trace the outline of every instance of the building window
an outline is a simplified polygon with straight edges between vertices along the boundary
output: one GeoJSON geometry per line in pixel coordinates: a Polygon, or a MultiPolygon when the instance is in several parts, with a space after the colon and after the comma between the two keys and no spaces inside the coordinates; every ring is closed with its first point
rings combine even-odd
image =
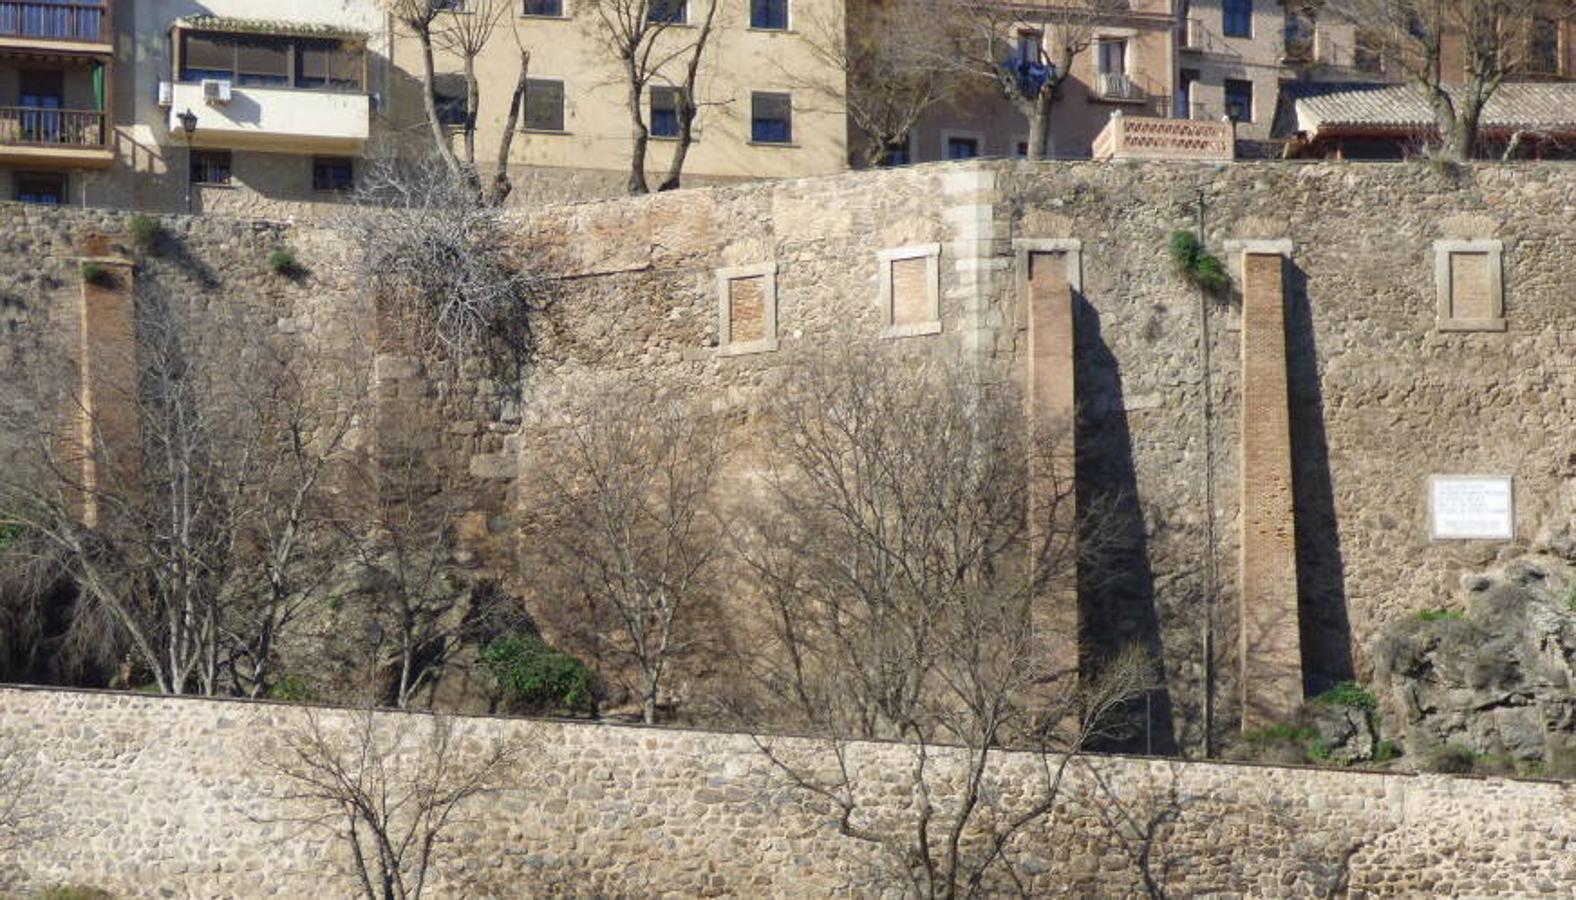
{"type": "Polygon", "coordinates": [[[750,0],[750,27],[755,29],[774,30],[788,30],[788,0],[750,0]]]}
{"type": "Polygon", "coordinates": [[[651,86],[650,91],[650,133],[652,137],[667,138],[676,138],[680,136],[680,123],[679,108],[680,92],[678,88],[663,86],[651,86]]]}
{"type": "Polygon", "coordinates": [[[347,42],[314,38],[293,38],[182,31],[181,36],[181,80],[189,82],[210,79],[225,80],[246,86],[358,92],[363,90],[364,48],[347,42]]]}
{"type": "Polygon", "coordinates": [[[719,320],[719,353],[729,355],[774,351],[778,348],[778,336],[776,284],[777,266],[775,262],[724,269],[717,273],[719,320]]]}
{"type": "Polygon", "coordinates": [[[192,152],[190,168],[190,182],[198,184],[229,185],[232,179],[232,159],[231,152],[226,150],[197,150],[192,152]]]}
{"type": "Polygon", "coordinates": [[[1382,37],[1371,30],[1359,29],[1354,36],[1353,65],[1359,71],[1371,74],[1382,74],[1385,69],[1382,37]]]}
{"type": "Polygon", "coordinates": [[[879,301],[882,311],[884,329],[881,336],[891,338],[935,334],[941,331],[939,308],[939,244],[925,244],[885,250],[879,254],[881,268],[879,301]]]}
{"type": "Polygon", "coordinates": [[[65,203],[67,186],[66,175],[58,173],[33,174],[29,173],[17,173],[14,177],[15,198],[18,202],[52,205],[61,205],[65,203]]]}
{"type": "Polygon", "coordinates": [[[1017,159],[1027,159],[1029,151],[1029,142],[1024,139],[1019,139],[1014,141],[1014,154],[1017,159]]]}
{"type": "Polygon", "coordinates": [[[1561,73],[1560,56],[1559,23],[1552,19],[1537,16],[1531,23],[1529,39],[1529,49],[1526,69],[1530,74],[1541,75],[1557,75],[1561,73]]]}
{"type": "Polygon", "coordinates": [[[883,148],[885,152],[882,165],[886,167],[894,167],[910,165],[913,161],[910,149],[910,136],[906,135],[904,137],[886,143],[883,148]]]}
{"type": "Polygon", "coordinates": [[[1109,39],[1103,38],[1097,41],[1097,60],[1098,72],[1103,75],[1121,75],[1127,72],[1127,41],[1123,39],[1109,39]]]}
{"type": "Polygon", "coordinates": [[[563,0],[525,0],[523,14],[527,16],[560,18],[564,17],[563,8],[563,0]]]}
{"type": "Polygon", "coordinates": [[[792,106],[790,93],[752,92],[751,141],[757,143],[769,143],[786,144],[792,142],[792,106]]]}
{"type": "Polygon", "coordinates": [[[647,10],[647,22],[661,24],[683,24],[687,22],[687,0],[650,0],[647,10]]]}
{"type": "Polygon", "coordinates": [[[1253,85],[1251,81],[1243,80],[1225,79],[1224,86],[1226,115],[1234,121],[1252,123],[1254,118],[1253,85]]]}
{"type": "Polygon", "coordinates": [[[1223,35],[1230,37],[1252,37],[1253,4],[1252,0],[1223,0],[1223,35]]]}
{"type": "Polygon", "coordinates": [[[946,138],[945,153],[946,160],[954,160],[971,159],[981,155],[980,139],[976,137],[958,136],[949,136],[946,138]]]}
{"type": "Polygon", "coordinates": [[[348,191],[354,187],[354,163],[351,157],[332,157],[318,156],[313,158],[313,189],[319,191],[348,191]]]}
{"type": "Polygon", "coordinates": [[[1195,111],[1192,96],[1194,86],[1200,79],[1200,71],[1191,69],[1181,69],[1179,71],[1175,102],[1176,118],[1187,119],[1195,118],[1195,111]]]}
{"type": "Polygon", "coordinates": [[[528,79],[525,94],[524,128],[529,131],[564,132],[564,83],[560,80],[538,79],[528,79]]]}

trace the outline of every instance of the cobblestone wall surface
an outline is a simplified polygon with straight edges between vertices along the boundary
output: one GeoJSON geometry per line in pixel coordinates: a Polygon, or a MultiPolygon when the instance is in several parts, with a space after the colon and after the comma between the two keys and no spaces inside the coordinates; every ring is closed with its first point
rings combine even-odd
{"type": "MultiPolygon", "coordinates": [[[[1345,888],[1353,896],[1568,896],[1576,884],[1576,825],[1568,814],[1576,786],[1550,783],[1241,766],[1102,756],[1074,765],[1061,805],[1012,844],[1010,855],[1034,896],[1145,896],[1145,879],[1172,896],[1320,897],[1345,888]]],[[[749,736],[515,719],[459,719],[456,766],[501,740],[526,747],[508,789],[465,808],[440,851],[433,896],[898,896],[887,856],[838,834],[830,812],[787,784],[749,736]]],[[[0,853],[6,887],[23,890],[56,883],[91,884],[125,897],[352,896],[344,849],[327,834],[292,822],[306,811],[270,771],[270,756],[313,715],[328,734],[359,727],[356,713],[241,702],[0,688],[0,735],[29,759],[29,841],[0,853]]],[[[897,744],[849,747],[861,822],[898,836],[911,824],[911,751],[897,744]]],[[[1042,760],[1030,754],[999,754],[986,782],[991,811],[1010,811],[1036,795],[1042,760]]],[[[419,715],[379,713],[375,720],[419,746],[429,720],[419,715]]],[[[805,739],[777,739],[771,747],[785,759],[830,761],[826,747],[805,739]]],[[[948,772],[955,760],[938,753],[937,770],[948,772]]]]}

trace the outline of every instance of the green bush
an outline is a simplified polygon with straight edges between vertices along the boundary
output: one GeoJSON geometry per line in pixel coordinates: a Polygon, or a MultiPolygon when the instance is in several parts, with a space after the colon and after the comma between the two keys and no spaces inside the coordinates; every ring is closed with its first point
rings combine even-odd
{"type": "Polygon", "coordinates": [[[114,900],[114,896],[107,891],[89,886],[72,884],[62,884],[48,887],[39,892],[36,896],[37,900],[114,900]]]}
{"type": "Polygon", "coordinates": [[[287,277],[296,277],[305,272],[291,250],[282,248],[273,251],[268,255],[267,263],[269,270],[275,274],[287,277]]]}
{"type": "Polygon", "coordinates": [[[1281,743],[1291,743],[1302,744],[1316,740],[1318,736],[1316,728],[1279,723],[1242,732],[1242,740],[1251,745],[1265,745],[1281,743]]]}
{"type": "Polygon", "coordinates": [[[1440,608],[1436,609],[1418,611],[1417,616],[1420,621],[1427,623],[1446,621],[1459,621],[1464,620],[1465,616],[1464,612],[1455,609],[1440,608]]]}
{"type": "Polygon", "coordinates": [[[1207,252],[1194,234],[1185,230],[1177,230],[1171,234],[1168,244],[1169,253],[1177,274],[1196,287],[1210,294],[1222,294],[1230,286],[1230,278],[1225,266],[1219,259],[1207,252]]]}
{"type": "Polygon", "coordinates": [[[116,277],[110,269],[98,263],[86,262],[81,265],[80,271],[82,279],[88,283],[107,288],[114,287],[117,282],[116,277]]]}
{"type": "Polygon", "coordinates": [[[561,710],[594,714],[596,709],[596,680],[590,668],[577,658],[554,648],[534,634],[514,633],[493,640],[482,652],[482,661],[495,678],[504,696],[515,707],[534,711],[561,710]]]}
{"type": "Polygon", "coordinates": [[[1377,697],[1373,693],[1351,681],[1343,681],[1316,697],[1314,701],[1331,706],[1342,706],[1371,711],[1376,709],[1378,705],[1377,697]]]}
{"type": "Polygon", "coordinates": [[[20,542],[24,533],[23,526],[19,523],[5,520],[0,517],[0,551],[8,550],[20,542]]]}
{"type": "Polygon", "coordinates": [[[127,230],[134,244],[138,248],[146,251],[155,247],[163,233],[163,228],[159,221],[150,216],[138,213],[130,217],[127,224],[127,230]]]}
{"type": "Polygon", "coordinates": [[[1576,612],[1576,586],[1573,586],[1567,600],[1567,606],[1571,611],[1576,612]]]}
{"type": "Polygon", "coordinates": [[[1379,763],[1391,761],[1402,757],[1402,752],[1397,744],[1388,740],[1380,740],[1375,747],[1372,762],[1379,763]]]}
{"type": "Polygon", "coordinates": [[[1423,768],[1429,771],[1445,774],[1469,774],[1475,770],[1480,755],[1469,748],[1453,744],[1447,744],[1433,749],[1424,761],[1423,768]]]}
{"type": "Polygon", "coordinates": [[[309,702],[315,699],[315,692],[310,682],[303,677],[296,675],[286,675],[269,688],[267,695],[269,699],[292,703],[302,703],[309,702]]]}

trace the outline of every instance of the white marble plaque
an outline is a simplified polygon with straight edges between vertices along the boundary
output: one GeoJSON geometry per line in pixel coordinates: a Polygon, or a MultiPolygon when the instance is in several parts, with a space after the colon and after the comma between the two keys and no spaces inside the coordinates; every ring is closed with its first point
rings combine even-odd
{"type": "Polygon", "coordinates": [[[1430,478],[1430,506],[1433,540],[1510,539],[1514,538],[1514,511],[1512,478],[1508,476],[1459,476],[1435,475],[1430,478]]]}

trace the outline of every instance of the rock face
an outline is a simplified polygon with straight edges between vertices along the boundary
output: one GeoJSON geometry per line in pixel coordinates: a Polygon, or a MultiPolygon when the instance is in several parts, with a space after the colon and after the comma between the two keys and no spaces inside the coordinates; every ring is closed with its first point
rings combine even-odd
{"type": "Polygon", "coordinates": [[[1539,554],[1516,559],[1493,571],[1462,578],[1465,612],[1442,611],[1395,621],[1381,633],[1375,644],[1375,683],[1385,707],[1387,731],[1397,731],[1410,755],[1449,745],[1479,754],[1546,766],[1552,772],[1576,769],[1576,609],[1576,568],[1558,556],[1539,554]]]}

